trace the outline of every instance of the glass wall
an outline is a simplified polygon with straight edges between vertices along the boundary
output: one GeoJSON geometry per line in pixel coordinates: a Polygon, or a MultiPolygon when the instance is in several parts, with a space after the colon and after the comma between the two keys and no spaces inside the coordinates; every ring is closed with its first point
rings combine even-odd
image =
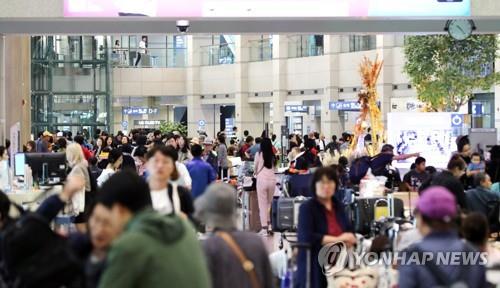
{"type": "Polygon", "coordinates": [[[477,93],[479,94],[474,94],[474,98],[468,102],[468,106],[469,114],[471,114],[472,119],[471,128],[494,128],[495,126],[494,120],[495,116],[494,93],[477,93]]]}
{"type": "Polygon", "coordinates": [[[291,58],[307,57],[314,56],[319,56],[324,54],[324,46],[323,35],[292,35],[288,37],[288,57],[291,58]]]}
{"type": "Polygon", "coordinates": [[[92,134],[95,128],[109,130],[110,108],[110,83],[108,59],[108,38],[103,36],[32,36],[31,41],[32,59],[31,63],[32,99],[32,134],[44,130],[56,131],[55,130],[78,132],[86,129],[92,134]]]}
{"type": "Polygon", "coordinates": [[[111,52],[111,57],[113,66],[118,67],[169,67],[186,67],[187,56],[186,35],[122,35],[120,36],[112,36],[113,47],[110,48],[111,52]]]}
{"type": "Polygon", "coordinates": [[[248,46],[249,44],[249,53],[250,51],[249,60],[251,62],[255,62],[272,60],[273,53],[272,52],[273,47],[272,40],[272,35],[265,35],[267,36],[262,35],[260,40],[253,40],[249,41],[248,46]]]}
{"type": "Polygon", "coordinates": [[[228,64],[234,64],[235,58],[235,50],[234,35],[212,35],[211,38],[211,45],[204,45],[200,47],[200,51],[201,63],[202,66],[208,66],[228,64]]]}

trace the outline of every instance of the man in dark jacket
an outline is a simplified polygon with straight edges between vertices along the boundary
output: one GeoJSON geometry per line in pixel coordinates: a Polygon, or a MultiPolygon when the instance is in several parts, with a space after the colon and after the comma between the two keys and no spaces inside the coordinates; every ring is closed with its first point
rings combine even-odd
{"type": "Polygon", "coordinates": [[[135,173],[128,171],[123,171],[115,174],[102,186],[100,202],[110,209],[112,214],[112,226],[124,232],[113,242],[108,259],[108,266],[101,279],[99,287],[112,288],[116,287],[122,288],[133,287],[154,288],[169,285],[182,288],[201,287],[210,287],[210,278],[202,250],[192,227],[188,221],[174,214],[166,215],[161,215],[151,210],[151,199],[148,184],[135,173]]]}
{"type": "Polygon", "coordinates": [[[474,176],[474,183],[476,188],[470,190],[466,192],[466,197],[468,210],[472,212],[479,212],[488,217],[493,208],[500,200],[499,196],[490,190],[492,183],[489,175],[485,173],[481,172],[474,176]]]}

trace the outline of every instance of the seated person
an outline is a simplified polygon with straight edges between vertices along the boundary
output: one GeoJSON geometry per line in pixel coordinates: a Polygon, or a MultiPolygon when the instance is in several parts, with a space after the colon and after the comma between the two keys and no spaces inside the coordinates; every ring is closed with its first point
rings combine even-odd
{"type": "Polygon", "coordinates": [[[467,166],[466,174],[462,177],[461,181],[463,182],[465,187],[468,189],[476,187],[474,183],[474,176],[478,174],[478,173],[485,172],[485,165],[484,161],[481,160],[481,154],[476,152],[471,154],[470,161],[467,166]]]}
{"type": "MultiPolygon", "coordinates": [[[[490,189],[492,184],[489,175],[483,172],[480,172],[474,176],[474,183],[476,188],[467,191],[466,196],[468,210],[474,212],[479,212],[487,217],[488,217],[494,208],[496,202],[500,201],[500,198],[494,193],[490,189]]],[[[498,215],[496,218],[498,219],[498,215]]]]}
{"type": "Polygon", "coordinates": [[[428,180],[430,176],[429,175],[426,170],[426,159],[422,157],[418,157],[415,161],[415,168],[411,170],[404,176],[403,181],[410,189],[410,191],[417,192],[420,187],[420,186],[428,180]]]}
{"type": "Polygon", "coordinates": [[[459,179],[465,174],[466,166],[467,168],[465,161],[458,155],[453,155],[449,161],[447,165],[447,169],[439,173],[434,173],[427,183],[423,183],[419,190],[419,193],[424,190],[431,186],[440,186],[444,187],[454,195],[456,199],[457,203],[461,209],[466,209],[467,206],[463,183],[459,179]]]}
{"type": "Polygon", "coordinates": [[[472,154],[471,159],[471,163],[468,164],[467,169],[467,176],[473,176],[479,173],[484,172],[485,172],[485,165],[484,161],[481,160],[481,155],[478,153],[476,152],[472,154]]]}
{"type": "Polygon", "coordinates": [[[462,221],[461,225],[462,230],[462,234],[465,240],[466,240],[474,246],[481,252],[487,253],[487,258],[488,266],[492,266],[496,264],[500,263],[500,251],[487,243],[490,235],[490,231],[488,223],[488,219],[482,214],[478,212],[473,212],[468,214],[462,221]]]}

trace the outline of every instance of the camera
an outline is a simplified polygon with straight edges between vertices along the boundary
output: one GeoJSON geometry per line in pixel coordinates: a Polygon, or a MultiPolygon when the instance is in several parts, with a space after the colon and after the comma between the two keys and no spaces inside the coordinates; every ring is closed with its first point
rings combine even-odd
{"type": "Polygon", "coordinates": [[[176,23],[177,28],[178,32],[183,33],[189,32],[190,24],[188,20],[178,20],[176,23]]]}

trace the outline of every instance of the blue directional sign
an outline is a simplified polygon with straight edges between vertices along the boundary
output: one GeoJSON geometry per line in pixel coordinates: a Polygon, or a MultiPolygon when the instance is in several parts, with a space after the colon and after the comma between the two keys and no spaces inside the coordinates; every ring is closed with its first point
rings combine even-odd
{"type": "Polygon", "coordinates": [[[451,114],[451,123],[452,127],[462,127],[462,126],[464,122],[464,115],[462,114],[457,114],[453,113],[455,114],[451,114]]]}
{"type": "Polygon", "coordinates": [[[473,103],[472,106],[472,114],[475,115],[482,115],[483,113],[483,104],[481,103],[473,103]]]}

